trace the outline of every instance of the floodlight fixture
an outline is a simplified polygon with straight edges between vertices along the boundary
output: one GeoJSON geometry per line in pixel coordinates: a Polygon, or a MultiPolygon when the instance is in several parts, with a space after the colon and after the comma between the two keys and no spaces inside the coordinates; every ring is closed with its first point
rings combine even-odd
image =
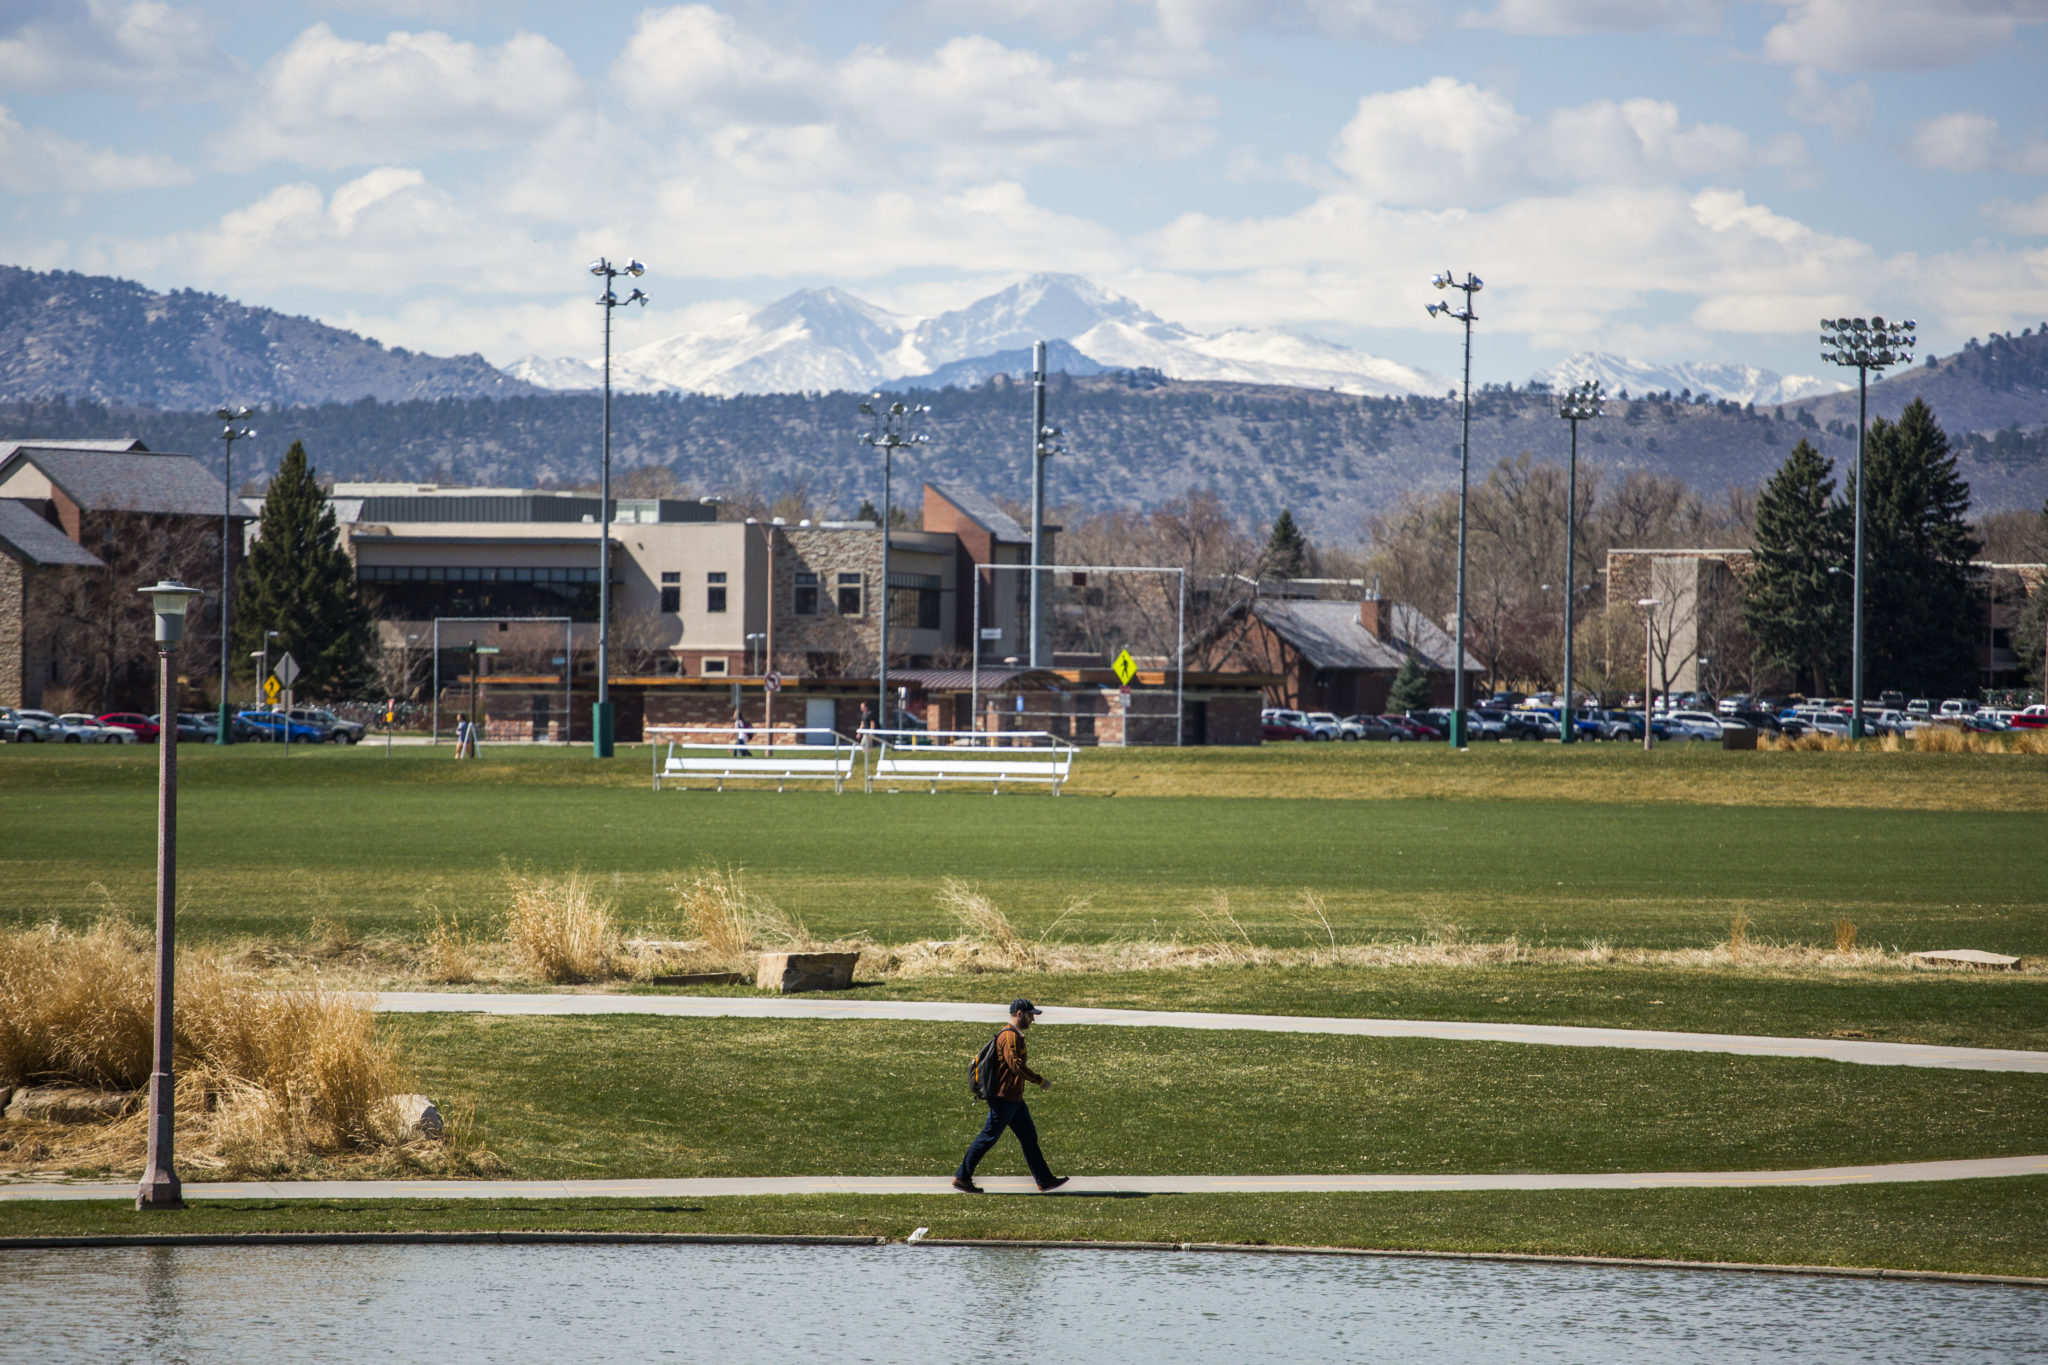
{"type": "Polygon", "coordinates": [[[891,535],[893,454],[900,449],[913,449],[929,443],[929,435],[914,429],[919,419],[931,413],[928,405],[910,406],[899,400],[891,401],[885,409],[876,410],[882,395],[878,393],[859,405],[860,412],[870,418],[870,427],[857,435],[862,444],[882,450],[884,461],[883,501],[880,509],[881,543],[877,653],[878,657],[878,707],[875,723],[880,729],[888,729],[889,705],[888,680],[889,614],[889,544],[891,535]]]}
{"type": "Polygon", "coordinates": [[[1466,653],[1465,649],[1468,505],[1470,450],[1472,324],[1476,319],[1471,297],[1484,286],[1477,276],[1468,272],[1462,282],[1449,269],[1432,275],[1430,283],[1439,290],[1457,289],[1465,294],[1464,307],[1457,308],[1448,303],[1432,303],[1426,306],[1431,317],[1441,316],[1464,324],[1464,344],[1461,439],[1459,447],[1459,504],[1453,673],[1453,710],[1448,741],[1460,751],[1467,747],[1466,653]]]}
{"type": "Polygon", "coordinates": [[[1911,363],[1916,342],[1916,323],[1911,318],[1893,323],[1877,315],[1869,317],[1822,319],[1820,336],[1822,360],[1858,371],[1859,414],[1854,475],[1855,488],[1853,554],[1851,702],[1850,731],[1852,739],[1864,736],[1864,593],[1863,589],[1864,457],[1867,427],[1867,393],[1869,373],[1911,363]]]}
{"type": "Polygon", "coordinates": [[[1602,382],[1596,378],[1583,381],[1566,389],[1559,400],[1559,416],[1570,423],[1571,436],[1566,516],[1567,532],[1563,628],[1564,632],[1563,686],[1564,700],[1560,741],[1567,744],[1575,742],[1575,728],[1572,722],[1574,663],[1574,601],[1573,580],[1576,550],[1576,459],[1579,422],[1603,416],[1602,382]]]}
{"type": "Polygon", "coordinates": [[[604,291],[595,302],[604,309],[602,465],[598,534],[600,553],[598,658],[597,663],[597,699],[593,707],[593,756],[610,757],[614,751],[612,706],[609,697],[609,632],[611,569],[611,528],[614,512],[611,490],[611,385],[612,313],[620,306],[638,304],[645,307],[650,297],[636,286],[625,299],[618,298],[612,283],[619,275],[644,276],[646,266],[635,258],[620,266],[601,256],[590,264],[589,273],[604,280],[604,291]]]}

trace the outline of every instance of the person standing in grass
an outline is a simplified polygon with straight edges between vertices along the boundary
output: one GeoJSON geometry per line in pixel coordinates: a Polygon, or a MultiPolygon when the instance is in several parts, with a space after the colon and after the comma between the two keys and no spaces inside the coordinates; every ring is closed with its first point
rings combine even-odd
{"type": "Polygon", "coordinates": [[[732,757],[751,758],[750,746],[753,735],[753,728],[741,710],[735,710],[733,726],[734,742],[732,757]]]}
{"type": "Polygon", "coordinates": [[[1029,1069],[1024,1034],[1041,1012],[1028,998],[1012,1001],[1009,1024],[997,1035],[995,1080],[989,1092],[987,1121],[965,1154],[952,1182],[954,1189],[967,1193],[984,1192],[972,1179],[977,1165],[1007,1129],[1015,1132],[1029,1168],[1040,1192],[1048,1192],[1068,1183],[1069,1177],[1054,1177],[1041,1152],[1032,1118],[1022,1095],[1026,1081],[1048,1090],[1051,1082],[1029,1069]]]}

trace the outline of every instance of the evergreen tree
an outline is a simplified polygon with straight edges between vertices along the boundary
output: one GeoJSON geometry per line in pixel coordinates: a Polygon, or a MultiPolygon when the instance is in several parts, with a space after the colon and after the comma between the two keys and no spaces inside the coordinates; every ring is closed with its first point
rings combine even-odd
{"type": "Polygon", "coordinates": [[[1431,685],[1427,672],[1411,649],[1406,654],[1391,684],[1387,705],[1390,712],[1400,714],[1426,709],[1431,705],[1431,685]]]}
{"type": "Polygon", "coordinates": [[[1916,398],[1895,422],[1873,421],[1865,442],[1865,691],[1896,688],[1920,695],[1968,695],[1980,684],[1975,644],[1982,623],[1969,563],[1982,547],[1966,521],[1972,493],[1959,472],[1947,438],[1926,403],[1916,398]]]}
{"type": "MultiPolygon", "coordinates": [[[[2012,645],[2018,658],[2024,684],[2039,690],[2048,698],[2048,582],[2030,584],[2030,591],[2014,622],[2012,645]]],[[[2048,504],[2044,504],[2036,544],[2048,549],[2048,504]]]]}
{"type": "Polygon", "coordinates": [[[268,487],[256,539],[238,577],[234,629],[238,649],[251,653],[261,647],[266,629],[280,632],[271,645],[271,658],[288,649],[301,669],[293,688],[298,697],[348,698],[365,695],[371,684],[370,654],[375,640],[369,608],[359,595],[353,563],[340,546],[336,518],[300,443],[294,442],[268,487]]]}
{"type": "Polygon", "coordinates": [[[864,498],[853,520],[871,522],[879,526],[881,519],[880,513],[871,499],[864,498]]]}
{"type": "Polygon", "coordinates": [[[1848,513],[1835,497],[1833,464],[1802,438],[1760,494],[1756,505],[1754,566],[1744,601],[1744,621],[1760,655],[1772,666],[1792,674],[1795,686],[1810,688],[1812,695],[1829,695],[1832,682],[1846,676],[1849,653],[1849,582],[1847,573],[1830,574],[1830,568],[1845,568],[1850,557],[1851,531],[1848,513]]]}
{"type": "Polygon", "coordinates": [[[1283,509],[1274,522],[1264,554],[1265,572],[1274,577],[1291,578],[1304,576],[1307,570],[1310,554],[1309,543],[1293,519],[1290,510],[1283,509]]]}

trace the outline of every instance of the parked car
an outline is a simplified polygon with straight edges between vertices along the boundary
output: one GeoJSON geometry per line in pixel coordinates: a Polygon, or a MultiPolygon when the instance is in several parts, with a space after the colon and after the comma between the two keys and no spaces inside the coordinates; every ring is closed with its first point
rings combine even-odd
{"type": "Polygon", "coordinates": [[[245,711],[237,718],[255,728],[257,742],[282,742],[288,737],[292,743],[319,743],[324,741],[323,732],[313,725],[292,719],[281,712],[245,711]]]}
{"type": "Polygon", "coordinates": [[[101,715],[98,719],[103,726],[118,727],[131,731],[137,741],[144,743],[158,742],[160,729],[159,725],[149,717],[138,713],[114,712],[101,715]]]}
{"type": "Polygon", "coordinates": [[[1930,699],[1911,699],[1904,709],[1910,714],[1924,716],[1931,715],[1934,710],[1934,704],[1930,699]]]}
{"type": "Polygon", "coordinates": [[[1261,733],[1263,741],[1304,741],[1315,740],[1316,736],[1299,712],[1267,707],[1261,714],[1261,733]]]}
{"type": "Polygon", "coordinates": [[[133,733],[101,725],[96,717],[88,713],[65,713],[56,717],[55,730],[51,737],[61,742],[96,744],[134,742],[133,733]]]}
{"type": "Polygon", "coordinates": [[[2012,727],[2003,721],[1976,712],[1960,718],[1960,722],[1965,732],[1980,733],[2007,733],[2012,727]]]}
{"type": "Polygon", "coordinates": [[[1940,703],[1938,714],[1944,717],[1961,717],[1973,714],[1979,709],[1976,703],[1966,699],[1947,699],[1940,703]]]}
{"type": "Polygon", "coordinates": [[[361,723],[344,719],[327,709],[311,707],[294,707],[287,713],[295,720],[310,724],[322,730],[328,742],[354,744],[359,743],[364,736],[365,728],[361,723]]]}
{"type": "Polygon", "coordinates": [[[1303,720],[1314,733],[1317,739],[1334,741],[1342,737],[1342,722],[1333,712],[1301,713],[1303,720]]]}
{"type": "Polygon", "coordinates": [[[1378,716],[1369,714],[1360,714],[1344,718],[1343,723],[1347,730],[1345,737],[1378,742],[1411,742],[1415,737],[1403,726],[1397,726],[1378,716]]]}
{"type": "MultiPolygon", "coordinates": [[[[1466,713],[1466,736],[1468,741],[1500,740],[1504,733],[1504,724],[1497,717],[1489,720],[1485,712],[1469,709],[1466,713]]],[[[1455,712],[1449,708],[1434,708],[1424,714],[1448,737],[1450,724],[1455,712]]]]}
{"type": "Polygon", "coordinates": [[[9,738],[16,742],[50,742],[62,739],[57,727],[58,717],[47,711],[28,709],[15,711],[10,723],[9,738]]]}
{"type": "Polygon", "coordinates": [[[1427,718],[1413,714],[1399,715],[1388,713],[1382,715],[1380,719],[1407,732],[1411,739],[1419,741],[1442,741],[1446,735],[1427,718]]]}
{"type": "Polygon", "coordinates": [[[2048,705],[2036,704],[2027,707],[2013,714],[2008,721],[2013,729],[2039,729],[2048,728],[2048,705]]]}
{"type": "Polygon", "coordinates": [[[1518,708],[1505,713],[1502,719],[1504,738],[1520,741],[1536,741],[1561,738],[1562,731],[1560,725],[1549,713],[1539,710],[1518,708]]]}

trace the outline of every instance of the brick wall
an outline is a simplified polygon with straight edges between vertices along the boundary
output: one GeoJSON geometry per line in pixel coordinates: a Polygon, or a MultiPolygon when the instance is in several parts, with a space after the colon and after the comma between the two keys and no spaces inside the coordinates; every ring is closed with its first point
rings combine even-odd
{"type": "Polygon", "coordinates": [[[0,704],[12,707],[32,707],[36,704],[27,699],[25,685],[26,647],[26,568],[10,554],[0,553],[0,704]]]}
{"type": "Polygon", "coordinates": [[[855,676],[872,670],[877,653],[882,539],[880,531],[779,527],[770,610],[774,613],[774,667],[787,677],[826,674],[855,676]],[[837,574],[863,574],[862,614],[842,617],[837,610],[837,574]],[[816,573],[819,593],[819,613],[814,616],[799,616],[793,611],[797,572],[816,573]],[[813,667],[812,656],[829,656],[838,666],[813,667]]]}

